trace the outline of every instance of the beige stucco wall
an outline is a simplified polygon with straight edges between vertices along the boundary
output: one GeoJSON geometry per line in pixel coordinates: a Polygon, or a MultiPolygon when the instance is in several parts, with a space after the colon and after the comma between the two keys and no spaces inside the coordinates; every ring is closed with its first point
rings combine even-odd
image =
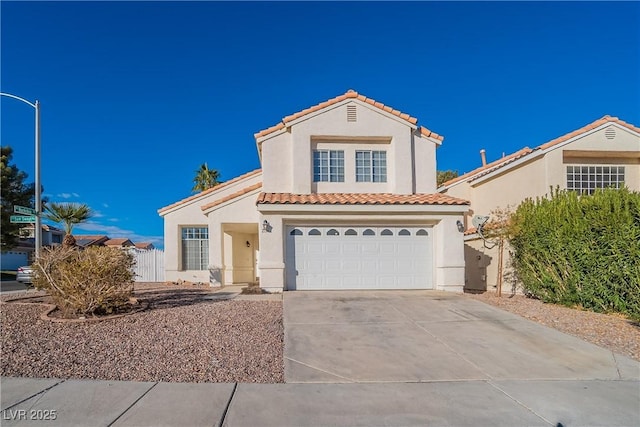
{"type": "MultiPolygon", "coordinates": [[[[209,253],[210,261],[215,261],[214,254],[220,251],[220,246],[213,245],[214,239],[221,239],[220,235],[213,236],[212,221],[203,212],[201,207],[216,200],[232,194],[261,181],[262,177],[261,172],[250,177],[228,185],[219,191],[215,191],[201,197],[196,198],[179,206],[162,213],[164,220],[165,266],[165,281],[175,281],[179,279],[195,282],[210,283],[210,272],[206,270],[182,270],[182,262],[181,227],[186,226],[209,226],[209,253]]],[[[247,220],[256,222],[257,214],[255,207],[256,195],[249,203],[252,209],[248,209],[246,205],[237,205],[231,208],[229,213],[224,217],[240,218],[244,215],[251,219],[247,220]]]]}
{"type": "Polygon", "coordinates": [[[258,262],[260,274],[260,286],[271,292],[280,292],[286,289],[285,272],[285,258],[286,226],[292,224],[316,224],[323,225],[336,224],[340,225],[350,224],[419,225],[432,226],[434,235],[433,266],[433,281],[435,289],[461,292],[464,285],[463,235],[457,229],[456,221],[461,220],[465,207],[432,207],[433,212],[428,213],[413,211],[402,206],[363,206],[356,213],[351,206],[334,206],[323,211],[294,210],[298,207],[280,206],[281,211],[261,211],[260,223],[266,219],[271,226],[271,232],[260,232],[260,256],[258,262]],[[457,208],[459,212],[446,212],[457,208]]]}
{"type": "Polygon", "coordinates": [[[354,100],[337,104],[317,114],[310,114],[293,123],[288,131],[279,133],[262,141],[262,158],[264,174],[264,192],[289,192],[300,194],[339,192],[344,193],[387,192],[398,194],[411,194],[417,192],[435,192],[435,142],[427,138],[420,137],[413,126],[396,117],[381,111],[376,107],[354,100]],[[323,182],[313,183],[313,149],[345,150],[345,181],[338,183],[323,182]],[[355,182],[355,150],[385,150],[387,154],[387,183],[355,182]],[[357,105],[357,122],[347,122],[347,105],[357,105]]]}

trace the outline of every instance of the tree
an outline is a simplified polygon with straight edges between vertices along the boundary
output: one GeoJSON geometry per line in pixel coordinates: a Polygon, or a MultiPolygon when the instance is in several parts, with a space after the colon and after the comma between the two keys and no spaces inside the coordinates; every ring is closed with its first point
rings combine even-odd
{"type": "Polygon", "coordinates": [[[196,171],[196,175],[194,178],[194,185],[192,189],[193,192],[199,192],[215,186],[220,183],[219,179],[220,175],[216,169],[209,169],[205,161],[196,171]]]}
{"type": "Polygon", "coordinates": [[[454,170],[447,170],[443,171],[437,171],[437,186],[439,187],[445,183],[445,182],[455,178],[459,176],[458,172],[454,170]]]}
{"type": "Polygon", "coordinates": [[[17,205],[34,208],[35,194],[35,183],[25,184],[28,175],[24,172],[19,170],[16,166],[11,164],[13,149],[9,146],[5,146],[1,148],[1,163],[0,167],[1,173],[1,250],[6,251],[12,249],[17,245],[19,236],[19,231],[22,226],[21,224],[12,224],[9,219],[13,212],[13,206],[17,205]]]}
{"type": "Polygon", "coordinates": [[[93,216],[93,213],[89,206],[85,204],[73,203],[58,203],[52,202],[45,207],[46,212],[45,215],[46,218],[57,223],[63,223],[66,235],[63,240],[63,246],[68,247],[75,246],[76,242],[72,234],[73,228],[76,225],[85,222],[93,216]]]}

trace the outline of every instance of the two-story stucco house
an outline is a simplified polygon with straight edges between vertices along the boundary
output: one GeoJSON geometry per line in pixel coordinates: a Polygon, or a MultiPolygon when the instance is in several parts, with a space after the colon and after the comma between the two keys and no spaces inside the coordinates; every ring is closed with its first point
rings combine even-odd
{"type": "MultiPolygon", "coordinates": [[[[444,183],[439,189],[441,193],[471,201],[470,209],[465,215],[465,227],[466,289],[471,290],[492,290],[496,287],[498,275],[498,249],[484,242],[477,233],[471,222],[471,218],[476,215],[489,216],[497,209],[514,208],[527,198],[541,197],[549,194],[551,188],[567,189],[590,195],[597,188],[626,186],[631,190],[640,191],[640,129],[615,117],[604,117],[574,131],[544,143],[532,149],[527,147],[488,164],[483,159],[483,166],[444,183]]],[[[517,283],[510,282],[503,284],[503,289],[512,290],[517,283]]],[[[509,266],[508,251],[504,251],[504,265],[509,266]]]]}
{"type": "Polygon", "coordinates": [[[469,202],[436,191],[436,150],[444,138],[418,124],[416,119],[351,90],[344,94],[284,118],[276,125],[255,134],[257,150],[262,167],[159,210],[164,222],[166,280],[186,280],[221,285],[259,281],[261,287],[273,292],[288,290],[390,289],[434,289],[462,291],[464,283],[464,257],[462,223],[469,202]]]}

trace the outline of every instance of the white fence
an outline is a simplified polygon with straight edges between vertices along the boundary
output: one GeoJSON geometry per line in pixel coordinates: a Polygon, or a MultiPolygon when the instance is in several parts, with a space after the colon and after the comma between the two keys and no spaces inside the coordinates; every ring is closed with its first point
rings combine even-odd
{"type": "Polygon", "coordinates": [[[152,249],[150,250],[135,250],[133,254],[136,261],[135,271],[136,275],[135,281],[140,282],[164,282],[164,251],[157,249],[152,249]]]}

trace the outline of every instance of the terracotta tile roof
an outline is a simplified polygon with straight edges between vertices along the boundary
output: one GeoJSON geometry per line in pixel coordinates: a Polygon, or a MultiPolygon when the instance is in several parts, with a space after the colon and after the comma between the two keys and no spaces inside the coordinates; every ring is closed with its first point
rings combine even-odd
{"type": "MultiPolygon", "coordinates": [[[[394,109],[384,104],[360,94],[353,90],[348,90],[347,92],[334,98],[328,100],[283,118],[281,122],[276,125],[263,130],[253,135],[256,139],[267,135],[271,133],[284,128],[291,122],[299,118],[347,99],[357,99],[371,105],[405,120],[413,125],[417,124],[417,119],[407,114],[394,109]]],[[[434,133],[433,136],[441,140],[444,138],[434,133]]],[[[424,129],[429,133],[432,133],[426,129],[424,129]]]]}
{"type": "Polygon", "coordinates": [[[605,116],[581,128],[545,143],[533,149],[526,147],[510,155],[497,160],[484,166],[478,168],[472,171],[459,176],[442,184],[442,186],[447,186],[468,178],[475,180],[497,169],[505,166],[535,151],[542,150],[549,148],[594,129],[607,123],[616,123],[633,131],[640,133],[640,128],[639,128],[616,117],[605,115],[605,116]]]}
{"type": "Polygon", "coordinates": [[[471,177],[474,179],[478,178],[506,165],[525,156],[534,151],[527,147],[509,155],[489,163],[457,177],[443,183],[442,186],[447,186],[471,177]]]}
{"type": "Polygon", "coordinates": [[[133,246],[133,242],[126,238],[115,238],[105,241],[104,244],[106,246],[133,246]]]}
{"type": "Polygon", "coordinates": [[[425,127],[421,125],[420,130],[421,135],[425,136],[426,137],[430,137],[438,140],[442,142],[444,138],[444,137],[436,133],[431,131],[425,127]]]}
{"type": "Polygon", "coordinates": [[[606,114],[605,116],[581,128],[557,138],[543,144],[538,147],[540,149],[545,149],[561,143],[595,128],[607,123],[616,123],[620,125],[636,132],[640,133],[640,128],[621,120],[617,117],[613,117],[606,114]]]}
{"type": "Polygon", "coordinates": [[[262,182],[260,182],[247,187],[246,187],[239,191],[231,194],[201,207],[202,210],[204,211],[233,199],[249,193],[262,187],[262,182]]]}
{"type": "Polygon", "coordinates": [[[135,243],[135,247],[138,249],[153,249],[154,247],[154,245],[150,242],[142,242],[138,243],[135,243]]]}
{"type": "Polygon", "coordinates": [[[192,196],[186,198],[172,204],[159,209],[158,212],[160,214],[168,210],[204,196],[210,193],[221,189],[227,186],[249,177],[257,174],[261,172],[261,169],[257,169],[239,176],[228,181],[222,183],[214,187],[210,188],[192,196]]]}
{"type": "Polygon", "coordinates": [[[400,204],[423,205],[469,205],[468,201],[452,197],[445,194],[438,193],[432,194],[423,194],[401,195],[386,193],[315,193],[309,194],[273,193],[260,193],[257,202],[259,204],[321,204],[344,205],[396,205],[400,204]]]}

